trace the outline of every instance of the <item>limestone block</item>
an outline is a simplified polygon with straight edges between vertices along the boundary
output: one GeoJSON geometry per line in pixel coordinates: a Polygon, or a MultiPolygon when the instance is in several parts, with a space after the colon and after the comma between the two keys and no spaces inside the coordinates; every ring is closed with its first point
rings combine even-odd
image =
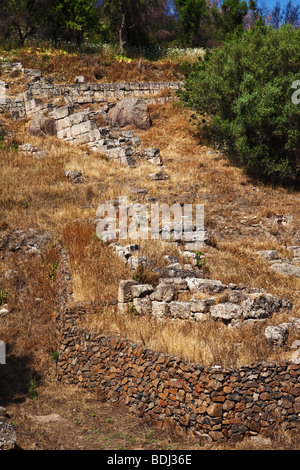
{"type": "Polygon", "coordinates": [[[150,315],[152,311],[152,303],[150,299],[148,298],[134,298],[133,300],[133,304],[135,311],[137,315],[150,315]]]}
{"type": "Polygon", "coordinates": [[[240,306],[236,304],[228,302],[224,302],[226,303],[220,303],[211,307],[210,310],[210,314],[213,319],[218,320],[224,321],[225,323],[229,322],[233,320],[241,319],[242,315],[240,306]]]}
{"type": "Polygon", "coordinates": [[[173,284],[159,284],[151,295],[150,298],[151,300],[160,301],[164,301],[169,302],[175,299],[176,295],[176,290],[173,284]]]}
{"type": "Polygon", "coordinates": [[[205,292],[210,291],[217,293],[223,291],[227,286],[220,281],[218,280],[214,280],[198,278],[187,278],[186,280],[189,288],[190,290],[195,291],[205,292]]]}
{"type": "Polygon", "coordinates": [[[147,296],[145,295],[150,295],[154,290],[153,286],[149,284],[138,284],[140,285],[135,285],[131,287],[131,291],[133,299],[134,298],[139,298],[147,296]]]}
{"type": "Polygon", "coordinates": [[[133,300],[132,291],[132,286],[136,286],[138,284],[136,281],[132,280],[122,280],[119,285],[118,294],[118,302],[122,303],[126,302],[130,302],[133,300]]]}
{"type": "Polygon", "coordinates": [[[75,125],[71,127],[71,132],[72,136],[76,136],[89,132],[91,129],[91,125],[90,121],[86,121],[75,125]]]}
{"type": "Polygon", "coordinates": [[[161,318],[169,315],[170,311],[169,310],[169,304],[166,302],[153,301],[152,304],[152,315],[158,318],[161,318]]]}
{"type": "Polygon", "coordinates": [[[184,319],[189,318],[191,313],[190,306],[190,302],[180,301],[171,301],[169,305],[170,309],[170,313],[172,317],[177,318],[184,319]]]}
{"type": "Polygon", "coordinates": [[[69,115],[69,108],[68,106],[64,106],[62,107],[56,108],[52,113],[51,115],[55,120],[62,119],[69,115]]]}

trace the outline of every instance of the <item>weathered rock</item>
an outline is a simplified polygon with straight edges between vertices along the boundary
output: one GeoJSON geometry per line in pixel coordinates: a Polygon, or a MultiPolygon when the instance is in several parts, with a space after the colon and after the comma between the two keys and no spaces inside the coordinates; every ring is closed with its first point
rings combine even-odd
{"type": "Polygon", "coordinates": [[[290,276],[293,277],[300,278],[300,267],[289,263],[284,262],[282,263],[278,263],[272,264],[271,269],[275,270],[277,272],[286,276],[290,276]]]}
{"type": "Polygon", "coordinates": [[[65,176],[70,179],[73,183],[78,184],[83,182],[83,180],[82,173],[74,170],[66,170],[65,172],[65,176]]]}
{"type": "Polygon", "coordinates": [[[29,154],[37,158],[41,158],[45,156],[46,154],[47,153],[39,148],[40,147],[33,146],[30,144],[23,144],[23,145],[19,147],[19,151],[23,152],[25,154],[29,154]]]}
{"type": "Polygon", "coordinates": [[[132,292],[132,286],[136,286],[138,284],[136,281],[132,280],[122,280],[119,285],[118,294],[118,301],[119,303],[123,303],[132,301],[133,297],[132,292]]]}
{"type": "Polygon", "coordinates": [[[46,137],[47,135],[54,136],[55,136],[57,132],[56,129],[56,124],[54,119],[52,118],[48,118],[44,116],[39,113],[37,113],[33,120],[31,122],[29,126],[29,133],[34,136],[42,137],[46,137]]]}
{"type": "Polygon", "coordinates": [[[9,251],[14,252],[22,250],[29,252],[37,252],[41,249],[47,244],[50,239],[50,232],[40,231],[31,228],[25,231],[19,230],[11,233],[5,234],[0,242],[0,250],[5,250],[9,251]]]}
{"type": "Polygon", "coordinates": [[[286,344],[288,338],[289,332],[289,326],[286,324],[281,324],[277,326],[268,326],[265,330],[265,336],[268,342],[273,345],[282,347],[282,346],[286,344]]]}
{"type": "Polygon", "coordinates": [[[15,427],[11,424],[7,423],[3,421],[0,421],[0,450],[12,450],[15,448],[16,444],[16,432],[15,427]]]}
{"type": "Polygon", "coordinates": [[[174,286],[176,291],[183,291],[188,289],[187,279],[186,281],[185,279],[178,277],[179,278],[173,277],[169,278],[165,277],[167,278],[160,278],[159,281],[159,285],[165,284],[166,285],[172,285],[174,286]]]}
{"type": "Polygon", "coordinates": [[[75,79],[75,83],[84,83],[85,81],[85,77],[81,75],[80,76],[76,76],[75,79]]]}
{"type": "Polygon", "coordinates": [[[165,180],[169,178],[168,174],[167,176],[162,170],[162,172],[154,173],[149,174],[149,179],[156,181],[158,181],[165,180]]]}
{"type": "Polygon", "coordinates": [[[266,318],[270,317],[273,313],[278,312],[282,306],[282,300],[273,296],[270,294],[250,294],[247,300],[244,301],[241,305],[242,315],[245,320],[250,318],[257,319],[266,318]]]}
{"type": "Polygon", "coordinates": [[[278,259],[278,254],[277,250],[264,250],[262,251],[258,251],[257,253],[261,255],[265,258],[271,260],[278,259]]]}
{"type": "Polygon", "coordinates": [[[133,300],[134,312],[138,315],[151,315],[152,309],[152,303],[150,299],[148,298],[134,298],[133,300]]]}
{"type": "Polygon", "coordinates": [[[170,309],[170,315],[175,318],[184,319],[189,318],[190,316],[190,302],[178,301],[172,301],[169,303],[170,309]]]}
{"type": "Polygon", "coordinates": [[[231,322],[233,320],[239,320],[241,317],[241,310],[240,306],[234,303],[226,302],[225,303],[221,303],[213,306],[210,308],[210,314],[213,319],[222,321],[225,323],[231,322]]]}
{"type": "Polygon", "coordinates": [[[211,306],[214,305],[215,301],[214,297],[209,297],[211,298],[203,299],[191,299],[190,303],[191,305],[191,312],[198,313],[205,313],[209,312],[211,306]]]}
{"type": "Polygon", "coordinates": [[[198,278],[189,278],[188,280],[187,278],[187,283],[190,290],[194,291],[205,292],[210,291],[216,293],[223,291],[227,286],[220,281],[218,280],[214,280],[198,278]]]}
{"type": "Polygon", "coordinates": [[[174,285],[160,284],[156,287],[156,288],[154,292],[150,295],[150,299],[152,300],[159,301],[166,301],[168,302],[173,301],[176,295],[176,291],[174,285]]]}
{"type": "Polygon", "coordinates": [[[136,285],[132,285],[131,289],[132,297],[133,298],[139,298],[147,296],[145,295],[150,295],[154,290],[153,286],[149,284],[140,284],[136,285]]]}
{"type": "Polygon", "coordinates": [[[151,163],[155,165],[162,165],[162,163],[160,155],[160,150],[157,148],[148,148],[144,150],[144,157],[151,163]]]}
{"type": "Polygon", "coordinates": [[[152,315],[156,317],[161,318],[166,316],[169,315],[170,312],[168,303],[163,301],[162,302],[156,301],[152,301],[152,315]]]}
{"type": "Polygon", "coordinates": [[[148,106],[145,100],[138,98],[127,98],[122,100],[115,106],[108,111],[108,118],[115,124],[119,125],[120,127],[124,127],[128,125],[133,125],[139,129],[148,129],[151,125],[151,120],[148,106]]]}

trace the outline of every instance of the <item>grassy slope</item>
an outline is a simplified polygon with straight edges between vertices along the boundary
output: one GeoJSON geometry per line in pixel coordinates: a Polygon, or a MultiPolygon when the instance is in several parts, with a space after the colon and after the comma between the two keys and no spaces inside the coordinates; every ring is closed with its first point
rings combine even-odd
{"type": "MultiPolygon", "coordinates": [[[[121,168],[83,149],[76,149],[53,138],[45,140],[28,135],[28,121],[13,122],[4,114],[1,119],[6,129],[13,132],[15,141],[40,146],[49,153],[41,161],[4,147],[0,152],[1,164],[1,234],[32,227],[51,231],[54,240],[63,240],[71,250],[75,282],[75,293],[78,299],[92,299],[96,297],[115,298],[118,280],[126,276],[126,271],[109,251],[101,252],[89,228],[94,219],[97,206],[102,202],[117,196],[129,194],[130,188],[143,187],[160,202],[174,202],[205,203],[206,224],[213,232],[213,245],[205,249],[207,276],[227,282],[244,283],[250,287],[263,287],[271,293],[294,301],[294,315],[299,315],[299,280],[289,280],[272,272],[266,261],[257,257],[255,250],[277,249],[282,257],[286,254],[284,246],[296,244],[299,213],[298,194],[283,188],[272,188],[251,180],[238,168],[233,167],[221,154],[208,154],[207,149],[188,120],[188,114],[179,108],[169,105],[150,107],[154,126],[148,131],[134,131],[142,140],[143,147],[159,147],[171,179],[157,184],[147,179],[147,174],[153,171],[153,167],[145,164],[134,169],[121,168]],[[86,181],[81,185],[73,185],[63,176],[66,169],[81,170],[86,181]],[[286,227],[277,225],[272,218],[277,214],[291,214],[294,220],[286,227]],[[108,258],[113,268],[109,289],[101,268],[108,258]],[[258,235],[249,222],[253,217],[264,222],[266,230],[258,235]],[[248,217],[245,224],[240,223],[244,215],[248,217]]],[[[55,322],[56,310],[54,284],[48,276],[57,259],[54,248],[50,245],[42,258],[27,255],[2,253],[0,268],[1,289],[10,289],[8,304],[10,315],[1,318],[1,337],[7,344],[11,367],[4,383],[0,405],[6,406],[10,415],[9,420],[17,424],[18,443],[21,448],[65,449],[132,448],[198,448],[194,442],[149,428],[141,421],[98,402],[85,392],[58,385],[55,380],[55,366],[51,358],[55,345],[55,322]],[[33,401],[28,395],[29,385],[35,377],[39,399],[33,401]],[[15,281],[7,281],[4,276],[6,269],[14,269],[19,273],[15,281]],[[36,416],[48,415],[56,412],[60,417],[41,424],[36,416]]],[[[244,362],[266,353],[257,342],[250,347],[246,337],[240,337],[239,349],[236,348],[236,338],[220,329],[222,336],[222,349],[217,338],[207,331],[206,352],[202,360],[209,363],[221,360],[226,349],[229,358],[244,362]]],[[[171,335],[174,343],[165,343],[171,332],[167,329],[160,343],[150,345],[173,353],[177,351],[195,359],[203,333],[198,332],[192,342],[182,336],[171,335]]],[[[71,80],[75,74],[86,74],[81,57],[51,56],[48,60],[54,71],[71,80]]],[[[126,81],[129,77],[144,78],[136,73],[138,64],[124,63],[116,67],[107,63],[107,72],[104,81],[118,70],[118,79],[126,81]]],[[[150,64],[148,69],[158,67],[160,75],[145,75],[144,79],[170,80],[170,68],[160,64],[150,64]]],[[[37,67],[42,64],[39,54],[18,54],[26,66],[37,67]]],[[[163,253],[166,247],[144,244],[143,254],[163,253]]],[[[284,436],[280,436],[275,446],[291,448],[295,445],[284,436]]],[[[128,331],[138,341],[143,340],[135,323],[128,331]]],[[[279,323],[285,318],[275,320],[279,323]]]]}

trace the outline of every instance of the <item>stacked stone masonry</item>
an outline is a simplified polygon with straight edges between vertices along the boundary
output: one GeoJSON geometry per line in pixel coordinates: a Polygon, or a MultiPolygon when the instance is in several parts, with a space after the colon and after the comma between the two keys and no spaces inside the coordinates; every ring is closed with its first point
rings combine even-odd
{"type": "MultiPolygon", "coordinates": [[[[122,280],[119,285],[118,306],[120,313],[133,313],[139,315],[151,315],[157,318],[170,317],[168,318],[198,321],[204,321],[210,319],[234,326],[243,322],[253,322],[269,318],[274,314],[283,311],[289,311],[293,308],[291,302],[285,299],[276,297],[263,291],[261,292],[257,289],[239,289],[234,285],[229,286],[224,284],[219,280],[204,279],[199,277],[175,278],[161,278],[156,288],[149,284],[140,284],[133,280],[122,280]],[[194,295],[198,293],[207,294],[207,298],[192,298],[188,301],[178,301],[178,295],[185,292],[194,295]],[[214,295],[227,292],[224,300],[218,301],[214,295]]],[[[300,325],[299,319],[294,318],[294,322],[300,325]]],[[[290,321],[293,322],[293,316],[290,321]]]]}
{"type": "Polygon", "coordinates": [[[58,339],[59,357],[57,371],[57,379],[65,383],[79,385],[94,392],[99,397],[140,416],[159,427],[191,433],[209,442],[236,442],[255,435],[270,436],[281,425],[286,430],[294,430],[299,426],[300,406],[300,365],[287,361],[247,365],[239,368],[204,367],[169,355],[152,351],[144,347],[132,344],[124,339],[86,331],[76,326],[76,321],[84,315],[101,312],[101,305],[95,303],[87,304],[75,303],[72,296],[72,284],[67,265],[69,259],[63,254],[57,279],[60,304],[60,312],[58,320],[58,339]]]}

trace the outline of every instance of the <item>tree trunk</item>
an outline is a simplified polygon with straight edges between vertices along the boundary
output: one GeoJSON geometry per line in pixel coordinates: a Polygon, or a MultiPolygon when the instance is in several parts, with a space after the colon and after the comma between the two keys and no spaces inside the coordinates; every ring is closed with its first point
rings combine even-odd
{"type": "Polygon", "coordinates": [[[124,39],[125,24],[125,13],[123,13],[122,16],[122,20],[119,32],[119,38],[120,54],[124,54],[124,46],[126,43],[126,41],[124,39]]]}

